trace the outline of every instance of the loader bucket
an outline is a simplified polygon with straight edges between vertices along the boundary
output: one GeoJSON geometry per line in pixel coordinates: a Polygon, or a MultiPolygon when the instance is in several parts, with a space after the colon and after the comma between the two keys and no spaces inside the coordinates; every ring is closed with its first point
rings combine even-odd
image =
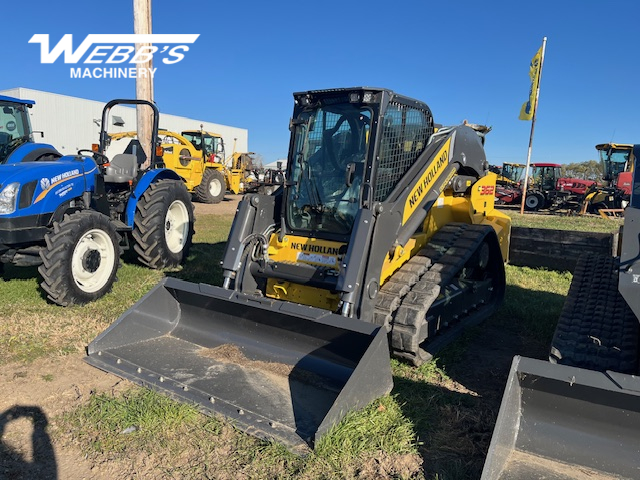
{"type": "Polygon", "coordinates": [[[481,479],[485,480],[538,479],[583,479],[598,480],[603,479],[640,478],[640,377],[612,372],[604,373],[515,356],[511,369],[481,479]]]}
{"type": "Polygon", "coordinates": [[[349,411],[363,406],[392,389],[387,333],[378,326],[333,314],[323,310],[275,300],[250,296],[213,286],[166,278],[88,345],[87,363],[168,395],[178,400],[194,404],[206,414],[220,414],[230,419],[238,428],[258,437],[280,441],[296,451],[311,446],[349,411]]]}

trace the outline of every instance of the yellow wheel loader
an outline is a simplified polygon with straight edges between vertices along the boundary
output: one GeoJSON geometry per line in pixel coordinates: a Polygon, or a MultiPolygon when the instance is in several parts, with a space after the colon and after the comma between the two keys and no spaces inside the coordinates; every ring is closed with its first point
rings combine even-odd
{"type": "Polygon", "coordinates": [[[244,170],[227,165],[223,140],[220,135],[200,130],[190,131],[185,131],[180,134],[160,129],[159,133],[164,151],[163,159],[167,168],[174,170],[184,178],[188,189],[199,202],[214,204],[222,201],[227,190],[235,194],[240,193],[240,186],[243,178],[244,170]]]}
{"type": "MultiPolygon", "coordinates": [[[[580,213],[591,213],[598,214],[600,210],[621,212],[628,205],[631,194],[632,177],[635,162],[634,145],[630,144],[618,144],[609,143],[605,144],[599,144],[594,147],[598,150],[603,173],[604,185],[593,184],[586,192],[580,213]]],[[[604,212],[600,215],[606,216],[604,212]]]]}
{"type": "MultiPolygon", "coordinates": [[[[178,173],[185,183],[189,192],[200,202],[213,204],[221,202],[227,190],[235,194],[240,193],[245,171],[242,166],[236,167],[241,154],[234,154],[229,158],[225,158],[225,149],[223,139],[219,134],[207,132],[201,130],[185,131],[181,134],[161,129],[158,133],[159,142],[163,150],[162,159],[165,167],[178,173]]],[[[116,133],[110,136],[110,141],[137,137],[137,131],[116,133]]]]}
{"type": "Polygon", "coordinates": [[[510,218],[494,209],[495,174],[489,173],[481,133],[465,125],[437,129],[428,105],[384,89],[362,87],[295,93],[286,181],[273,195],[247,194],[239,204],[222,260],[223,288],[166,279],[88,346],[88,363],[199,405],[205,412],[217,412],[231,418],[237,426],[258,436],[277,439],[289,445],[311,445],[350,410],[363,406],[392,389],[389,353],[418,366],[467,326],[478,322],[494,312],[503,299],[505,287],[504,264],[509,248],[510,218]]]}

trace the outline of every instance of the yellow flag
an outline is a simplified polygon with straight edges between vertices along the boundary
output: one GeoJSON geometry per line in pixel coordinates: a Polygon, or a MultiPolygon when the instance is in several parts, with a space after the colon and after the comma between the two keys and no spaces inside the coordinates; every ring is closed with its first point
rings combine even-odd
{"type": "Polygon", "coordinates": [[[522,106],[519,117],[520,120],[531,120],[533,116],[534,107],[536,99],[536,91],[538,86],[542,54],[542,48],[541,46],[534,56],[531,61],[529,74],[531,81],[529,96],[528,100],[522,106]]]}

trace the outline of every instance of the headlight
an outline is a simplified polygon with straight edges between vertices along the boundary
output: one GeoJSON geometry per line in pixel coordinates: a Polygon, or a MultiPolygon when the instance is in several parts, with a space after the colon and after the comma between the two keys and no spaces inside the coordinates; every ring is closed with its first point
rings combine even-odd
{"type": "Polygon", "coordinates": [[[7,185],[0,193],[0,214],[10,214],[15,212],[19,188],[19,183],[15,182],[7,185]]]}

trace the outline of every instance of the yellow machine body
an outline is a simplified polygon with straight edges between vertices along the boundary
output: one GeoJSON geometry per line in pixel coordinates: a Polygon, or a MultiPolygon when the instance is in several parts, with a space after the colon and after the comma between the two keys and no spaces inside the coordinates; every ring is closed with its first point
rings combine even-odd
{"type": "MultiPolygon", "coordinates": [[[[508,261],[511,218],[494,207],[495,196],[496,174],[489,173],[469,187],[469,194],[464,196],[454,196],[451,190],[443,191],[428,215],[421,230],[412,236],[405,246],[397,246],[386,254],[380,277],[381,287],[397,271],[428,243],[434,234],[443,226],[454,222],[489,225],[496,231],[503,260],[508,261]]],[[[278,234],[271,234],[267,255],[272,260],[278,262],[303,263],[311,265],[329,267],[338,274],[348,244],[309,237],[287,235],[280,241],[278,234]]],[[[273,298],[325,309],[332,311],[337,311],[340,298],[337,293],[313,287],[301,285],[291,282],[270,278],[267,282],[266,296],[273,298]]],[[[424,178],[420,178],[416,185],[424,184],[424,178]]]]}

